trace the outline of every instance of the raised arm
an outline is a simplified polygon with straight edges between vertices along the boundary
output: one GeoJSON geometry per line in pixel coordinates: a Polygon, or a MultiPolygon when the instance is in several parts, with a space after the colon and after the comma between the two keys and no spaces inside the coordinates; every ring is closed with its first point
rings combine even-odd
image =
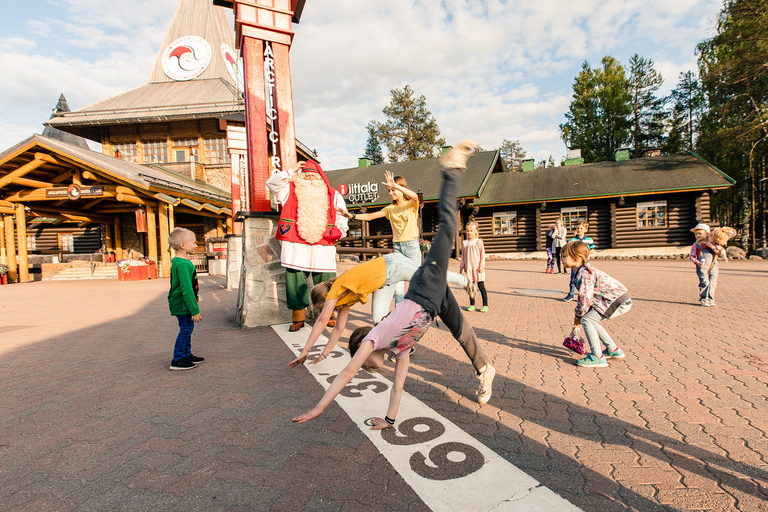
{"type": "Polygon", "coordinates": [[[385,181],[383,182],[388,188],[392,188],[400,191],[404,196],[409,198],[409,202],[418,206],[419,202],[417,193],[395,182],[394,175],[391,171],[387,170],[385,172],[385,181]]]}

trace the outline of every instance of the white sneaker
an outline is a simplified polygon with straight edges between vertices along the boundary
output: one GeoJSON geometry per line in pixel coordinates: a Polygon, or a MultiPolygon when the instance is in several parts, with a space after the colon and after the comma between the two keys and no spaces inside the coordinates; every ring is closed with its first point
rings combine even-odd
{"type": "Polygon", "coordinates": [[[476,393],[478,396],[478,401],[480,404],[484,404],[488,402],[492,393],[492,383],[496,373],[495,368],[488,363],[484,372],[476,377],[480,382],[478,389],[476,393]]]}

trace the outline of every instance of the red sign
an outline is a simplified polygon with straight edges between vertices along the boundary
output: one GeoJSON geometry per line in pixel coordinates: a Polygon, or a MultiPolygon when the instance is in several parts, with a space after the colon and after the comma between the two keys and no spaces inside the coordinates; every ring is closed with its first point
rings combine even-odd
{"type": "Polygon", "coordinates": [[[136,223],[136,228],[137,232],[147,232],[147,228],[146,215],[145,211],[141,209],[137,209],[135,213],[136,223]]]}
{"type": "Polygon", "coordinates": [[[340,184],[338,187],[338,191],[341,195],[345,195],[348,193],[349,189],[347,185],[345,184],[340,184]]]}

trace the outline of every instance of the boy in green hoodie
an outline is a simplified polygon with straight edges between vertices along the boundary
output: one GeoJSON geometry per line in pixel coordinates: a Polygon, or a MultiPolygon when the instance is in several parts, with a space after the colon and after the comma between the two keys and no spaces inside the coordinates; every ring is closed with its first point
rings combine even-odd
{"type": "Polygon", "coordinates": [[[195,253],[197,246],[195,234],[188,229],[176,227],[169,236],[169,242],[176,254],[171,263],[170,280],[170,288],[168,299],[170,313],[178,319],[179,333],[176,339],[170,370],[188,370],[203,362],[204,358],[191,355],[191,337],[195,323],[201,321],[201,314],[198,305],[198,296],[199,290],[197,276],[194,264],[189,259],[189,255],[195,253]]]}

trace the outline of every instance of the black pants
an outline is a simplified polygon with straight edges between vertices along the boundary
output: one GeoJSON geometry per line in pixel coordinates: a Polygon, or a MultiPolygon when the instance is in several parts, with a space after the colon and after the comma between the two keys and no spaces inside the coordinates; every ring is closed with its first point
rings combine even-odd
{"type": "MultiPolygon", "coordinates": [[[[486,288],[483,280],[476,283],[477,287],[481,294],[482,302],[482,306],[488,306],[488,298],[486,288]]],[[[470,305],[475,306],[475,299],[470,299],[470,305]]]]}
{"type": "Polygon", "coordinates": [[[553,247],[553,251],[556,259],[558,270],[558,272],[562,272],[561,257],[561,251],[562,247],[553,247]]]}
{"type": "Polygon", "coordinates": [[[416,302],[427,310],[440,317],[467,355],[478,373],[488,364],[487,357],[479,343],[471,324],[464,318],[463,313],[446,282],[446,275],[455,236],[457,232],[457,195],[461,169],[442,169],[442,185],[439,206],[439,227],[429,251],[426,255],[422,264],[412,277],[405,298],[416,302]]]}

